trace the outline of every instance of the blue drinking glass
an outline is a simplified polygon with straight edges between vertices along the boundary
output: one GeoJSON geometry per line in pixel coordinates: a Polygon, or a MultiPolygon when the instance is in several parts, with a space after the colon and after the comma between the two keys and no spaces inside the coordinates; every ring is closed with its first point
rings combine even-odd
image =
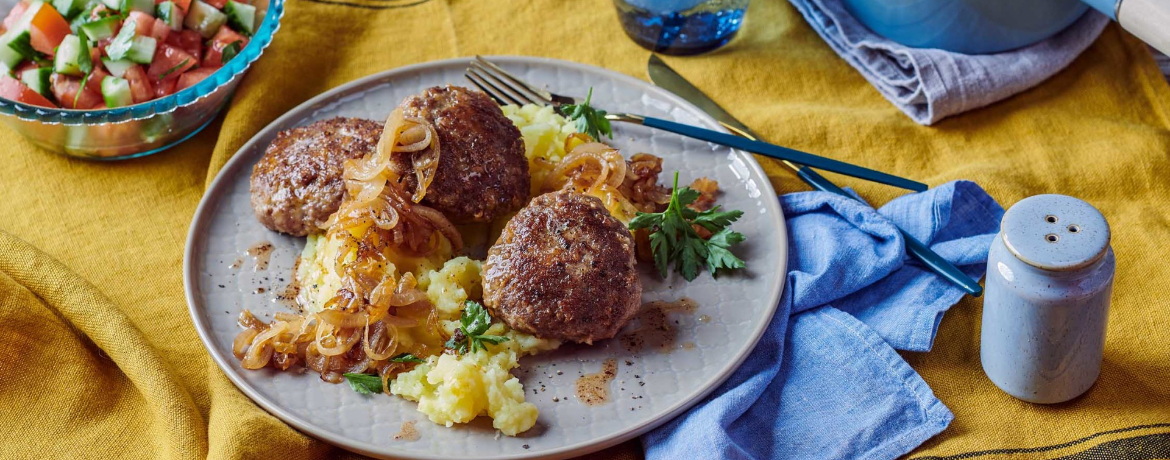
{"type": "Polygon", "coordinates": [[[674,55],[691,55],[714,50],[728,43],[741,27],[749,0],[614,0],[624,31],[634,41],[641,46],[659,53],[674,55]]]}

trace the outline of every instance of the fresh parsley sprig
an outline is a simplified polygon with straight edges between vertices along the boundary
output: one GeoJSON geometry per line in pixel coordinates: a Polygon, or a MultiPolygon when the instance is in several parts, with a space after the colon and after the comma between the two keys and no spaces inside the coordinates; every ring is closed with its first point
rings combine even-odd
{"type": "Polygon", "coordinates": [[[485,308],[477,302],[468,300],[464,304],[464,308],[460,320],[460,326],[452,337],[446,342],[444,346],[455,351],[460,354],[476,351],[480,349],[486,349],[484,344],[489,343],[493,345],[508,341],[508,337],[485,334],[491,326],[491,317],[485,308]]]}
{"type": "Polygon", "coordinates": [[[605,117],[607,112],[590,106],[592,91],[591,87],[585,101],[580,104],[571,104],[560,106],[560,111],[562,115],[575,122],[575,126],[577,131],[588,135],[597,141],[601,141],[603,135],[612,139],[612,129],[609,120],[605,117]]]}
{"type": "Polygon", "coordinates": [[[745,267],[745,263],[731,252],[729,248],[745,240],[744,235],[730,230],[731,224],[744,214],[740,210],[722,211],[719,206],[706,211],[697,211],[687,206],[700,196],[700,192],[689,187],[678,187],[678,174],[676,171],[670,203],[665,211],[658,213],[640,213],[628,223],[631,230],[651,229],[649,238],[656,268],[664,279],[668,275],[670,264],[674,262],[676,271],[688,281],[694,280],[704,267],[715,277],[719,269],[737,269],[745,267]],[[709,239],[703,239],[696,231],[692,225],[700,226],[713,234],[709,239]]]}
{"type": "Polygon", "coordinates": [[[373,374],[351,373],[344,373],[343,376],[354,391],[360,394],[367,395],[381,393],[383,392],[382,380],[380,376],[373,374]]]}

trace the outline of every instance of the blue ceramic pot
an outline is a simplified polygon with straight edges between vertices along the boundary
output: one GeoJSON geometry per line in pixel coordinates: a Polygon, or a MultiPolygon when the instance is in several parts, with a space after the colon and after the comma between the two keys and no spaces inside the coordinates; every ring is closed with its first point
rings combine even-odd
{"type": "MultiPolygon", "coordinates": [[[[936,48],[969,54],[995,53],[1025,46],[1047,38],[1069,26],[1089,9],[1089,4],[1075,0],[844,0],[844,5],[860,22],[876,33],[904,45],[921,48],[936,48]]],[[[1085,0],[1098,8],[1112,12],[1114,0],[1085,0]]]]}

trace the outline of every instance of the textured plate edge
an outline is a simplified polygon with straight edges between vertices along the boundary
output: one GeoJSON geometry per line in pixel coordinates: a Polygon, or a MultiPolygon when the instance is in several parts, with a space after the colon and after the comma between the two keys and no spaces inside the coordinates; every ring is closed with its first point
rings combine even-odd
{"type": "MultiPolygon", "coordinates": [[[[184,251],[183,270],[184,289],[190,316],[201,341],[216,364],[237,388],[263,409],[301,432],[352,452],[380,458],[408,458],[420,460],[442,460],[446,457],[431,455],[401,457],[402,452],[389,451],[379,446],[346,438],[335,433],[318,429],[307,421],[286,411],[279,405],[260,394],[244,381],[227,357],[218,351],[202,313],[206,308],[198,308],[193,287],[198,280],[194,272],[195,248],[205,237],[205,232],[199,232],[211,218],[206,215],[212,207],[211,198],[223,192],[218,192],[232,172],[247,162],[245,153],[264,140],[263,134],[271,127],[285,125],[296,114],[310,110],[315,106],[343,95],[355,89],[397,76],[436,67],[471,63],[472,56],[424,62],[400,67],[376,73],[332,88],[296,106],[264,127],[238,150],[220,171],[205,191],[192,218],[184,251]]],[[[516,460],[536,458],[562,459],[594,452],[634,438],[666,423],[701,401],[727,380],[742,364],[755,348],[773,319],[785,285],[781,279],[769,301],[770,309],[766,319],[751,332],[748,346],[729,361],[708,384],[683,398],[660,416],[606,437],[562,447],[551,451],[487,457],[481,460],[516,460]]],[[[521,65],[539,63],[606,75],[610,78],[636,86],[694,114],[708,128],[727,132],[715,119],[684,99],[649,82],[605,68],[558,59],[524,56],[487,56],[497,62],[521,65]]],[[[788,260],[788,242],[785,218],[778,200],[764,200],[764,205],[775,213],[779,221],[775,235],[781,253],[779,270],[774,273],[781,277],[786,273],[788,260]]],[[[751,154],[733,149],[734,153],[745,159],[749,167],[762,178],[761,194],[774,197],[776,193],[761,166],[751,154]]]]}

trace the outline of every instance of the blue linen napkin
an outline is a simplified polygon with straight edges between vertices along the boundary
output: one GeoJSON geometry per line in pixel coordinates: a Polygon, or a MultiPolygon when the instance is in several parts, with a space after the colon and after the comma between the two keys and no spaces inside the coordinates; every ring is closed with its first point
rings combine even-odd
{"type": "Polygon", "coordinates": [[[976,278],[980,276],[1004,210],[975,183],[958,180],[925,192],[899,197],[877,211],[859,201],[824,192],[802,192],[780,196],[789,234],[789,270],[779,308],[761,341],[742,366],[711,395],[679,417],[642,437],[648,460],[688,458],[775,459],[787,458],[850,459],[892,459],[904,454],[944,429],[954,417],[894,349],[929,349],[942,314],[964,294],[907,256],[897,224],[976,278]]]}
{"type": "Polygon", "coordinates": [[[854,18],[838,0],[788,0],[833,50],[855,68],[888,100],[919,124],[929,125],[949,116],[989,105],[1035,86],[1066,67],[1097,38],[1110,20],[1096,11],[1090,11],[1067,29],[1044,41],[1012,51],[983,55],[969,55],[934,49],[911,48],[894,42],[872,32],[854,18]]]}

